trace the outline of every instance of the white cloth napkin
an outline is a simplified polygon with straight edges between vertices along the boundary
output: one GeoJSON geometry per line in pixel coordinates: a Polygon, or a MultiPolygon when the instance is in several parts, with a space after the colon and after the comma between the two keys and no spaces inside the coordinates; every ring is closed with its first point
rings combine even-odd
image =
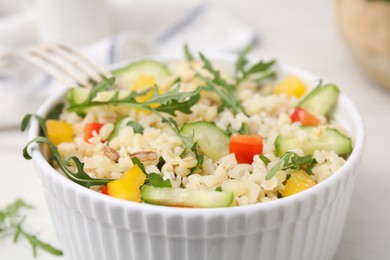
{"type": "MultiPolygon", "coordinates": [[[[182,53],[183,43],[188,43],[192,50],[235,52],[256,39],[254,31],[231,15],[210,6],[205,1],[183,1],[175,0],[157,1],[149,0],[137,1],[109,0],[109,11],[111,22],[112,34],[104,39],[84,47],[82,51],[96,62],[106,65],[136,57],[158,53],[182,53]]],[[[18,62],[17,65],[0,68],[0,90],[7,102],[0,102],[0,128],[12,127],[18,125],[24,115],[35,111],[44,98],[61,88],[60,84],[27,64],[18,62]]],[[[26,47],[39,43],[39,29],[34,8],[24,9],[23,11],[0,17],[0,54],[26,47]]]]}

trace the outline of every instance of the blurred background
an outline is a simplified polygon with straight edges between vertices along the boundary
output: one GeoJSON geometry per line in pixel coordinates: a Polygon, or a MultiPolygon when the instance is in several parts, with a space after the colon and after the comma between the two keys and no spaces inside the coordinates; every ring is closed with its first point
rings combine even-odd
{"type": "MultiPolygon", "coordinates": [[[[237,52],[250,42],[254,43],[253,55],[271,58],[303,68],[339,85],[358,107],[364,119],[366,128],[366,148],[356,185],[342,241],[334,260],[390,259],[390,199],[388,194],[390,179],[387,163],[390,127],[390,2],[385,0],[245,0],[239,1],[229,0],[189,1],[167,0],[0,0],[0,87],[2,100],[0,104],[0,156],[3,168],[0,172],[2,187],[0,191],[0,208],[20,197],[35,205],[35,209],[26,223],[26,227],[60,248],[52,227],[40,185],[31,162],[23,160],[20,152],[28,137],[18,131],[19,122],[25,113],[34,111],[43,99],[60,88],[58,83],[37,69],[23,62],[7,63],[1,56],[42,42],[57,41],[71,44],[99,63],[106,65],[138,56],[170,52],[182,53],[183,42],[188,42],[192,49],[206,51],[237,52]]],[[[11,238],[0,239],[0,259],[33,259],[28,243],[23,240],[14,245],[11,238]]],[[[40,251],[37,259],[54,259],[52,255],[40,251]]]]}

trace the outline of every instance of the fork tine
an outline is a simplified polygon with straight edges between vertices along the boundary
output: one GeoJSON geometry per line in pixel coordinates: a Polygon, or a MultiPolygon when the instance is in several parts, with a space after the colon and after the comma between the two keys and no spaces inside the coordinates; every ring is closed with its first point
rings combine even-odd
{"type": "Polygon", "coordinates": [[[28,49],[27,52],[29,55],[38,57],[60,70],[65,74],[67,75],[76,81],[76,83],[84,87],[91,88],[92,84],[82,77],[81,77],[79,73],[75,71],[73,66],[69,66],[69,63],[68,63],[54,54],[46,51],[46,50],[42,48],[37,48],[39,49],[28,49]]]}
{"type": "Polygon", "coordinates": [[[112,73],[108,71],[99,65],[92,61],[77,50],[69,46],[65,45],[61,43],[56,43],[55,45],[60,48],[70,53],[77,57],[81,60],[83,61],[91,67],[98,71],[102,76],[106,78],[110,78],[113,77],[112,73]]]}
{"type": "Polygon", "coordinates": [[[97,83],[104,79],[104,76],[102,75],[83,60],[82,61],[78,55],[77,58],[73,52],[70,52],[66,50],[67,49],[62,48],[56,44],[47,44],[40,47],[43,49],[48,52],[52,53],[55,55],[57,55],[69,63],[76,67],[82,72],[86,74],[90,80],[94,81],[94,83],[97,83]]]}
{"type": "Polygon", "coordinates": [[[72,86],[76,83],[81,86],[91,88],[94,84],[99,82],[105,78],[110,78],[114,76],[111,73],[89,59],[75,49],[66,45],[59,43],[55,43],[53,44],[45,44],[38,47],[31,48],[16,52],[17,53],[9,53],[1,57],[0,65],[5,66],[10,60],[7,58],[17,57],[21,58],[51,74],[54,77],[68,86],[72,86]]]}
{"type": "Polygon", "coordinates": [[[70,86],[74,84],[74,82],[72,78],[65,74],[61,71],[54,67],[50,64],[43,60],[42,59],[30,54],[25,51],[21,51],[21,52],[14,53],[10,56],[12,56],[21,58],[34,65],[40,68],[48,73],[64,84],[68,86],[70,86]]]}

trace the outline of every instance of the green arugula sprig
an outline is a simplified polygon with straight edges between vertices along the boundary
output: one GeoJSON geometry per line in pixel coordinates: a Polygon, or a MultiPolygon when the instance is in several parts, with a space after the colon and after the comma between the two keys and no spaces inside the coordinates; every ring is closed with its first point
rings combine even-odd
{"type": "Polygon", "coordinates": [[[162,122],[165,122],[171,129],[181,140],[185,147],[185,149],[183,152],[184,155],[188,150],[190,150],[194,153],[197,160],[197,165],[191,169],[191,173],[192,173],[203,163],[204,159],[204,155],[200,154],[198,150],[197,142],[194,139],[194,135],[190,136],[188,136],[182,135],[176,121],[171,117],[168,118],[164,117],[161,113],[151,110],[162,119],[162,122]]]}
{"type": "Polygon", "coordinates": [[[206,90],[211,91],[217,94],[221,97],[221,103],[218,108],[218,111],[221,112],[226,107],[231,109],[234,113],[238,113],[243,111],[241,104],[237,97],[235,92],[236,86],[226,81],[221,75],[219,70],[215,69],[209,60],[202,54],[199,55],[203,63],[203,68],[207,70],[212,76],[212,78],[202,75],[200,72],[196,71],[196,76],[203,80],[207,85],[202,88],[206,90]]]}
{"type": "Polygon", "coordinates": [[[276,72],[272,67],[275,63],[275,59],[265,63],[262,59],[248,68],[247,67],[248,63],[247,56],[252,49],[252,44],[250,44],[241,51],[238,58],[236,62],[235,70],[236,78],[236,85],[238,85],[245,80],[252,76],[257,76],[256,82],[258,82],[267,78],[271,78],[276,76],[276,72]]]}
{"type": "Polygon", "coordinates": [[[146,179],[144,185],[150,185],[156,187],[167,187],[171,188],[172,187],[171,183],[169,179],[165,180],[163,178],[160,174],[154,173],[147,174],[145,168],[143,164],[137,157],[133,157],[132,160],[133,164],[138,166],[143,172],[146,176],[146,179]]]}
{"type": "MultiPolygon", "coordinates": [[[[203,89],[216,93],[221,99],[221,103],[218,108],[218,112],[222,112],[224,108],[230,109],[236,114],[243,111],[242,105],[236,94],[236,89],[241,83],[249,78],[254,78],[254,81],[259,82],[266,79],[271,78],[276,76],[276,72],[273,66],[276,62],[273,60],[266,62],[261,60],[251,66],[247,66],[249,63],[247,59],[247,54],[253,49],[251,44],[245,48],[240,53],[235,65],[235,69],[236,73],[235,82],[231,83],[222,77],[220,71],[216,69],[208,59],[201,53],[199,55],[200,59],[203,63],[203,68],[213,76],[208,77],[202,74],[194,68],[193,69],[197,77],[203,80],[206,84],[203,89]]],[[[188,61],[192,61],[194,59],[187,45],[185,45],[183,50],[188,61]]]]}
{"type": "Polygon", "coordinates": [[[187,61],[193,61],[194,59],[194,57],[189,48],[188,44],[184,44],[184,51],[185,57],[187,61]]]}
{"type": "Polygon", "coordinates": [[[23,237],[27,239],[31,245],[33,250],[33,256],[36,257],[37,255],[37,248],[41,248],[51,254],[60,256],[63,255],[63,252],[38,238],[36,235],[32,235],[27,232],[22,226],[27,216],[22,216],[19,214],[21,209],[25,208],[30,209],[34,207],[26,203],[23,200],[19,199],[17,200],[0,211],[0,234],[5,234],[8,232],[14,232],[14,237],[13,241],[16,243],[19,237],[23,237]]]}
{"type": "Polygon", "coordinates": [[[188,114],[191,113],[190,108],[200,100],[200,88],[192,92],[180,92],[180,86],[178,85],[171,90],[160,95],[156,84],[152,90],[153,94],[148,100],[139,103],[136,98],[142,96],[151,91],[151,88],[141,92],[132,91],[125,97],[119,97],[119,90],[110,90],[113,92],[113,96],[107,101],[99,101],[95,100],[96,95],[100,92],[109,90],[107,89],[114,84],[114,80],[109,79],[104,81],[92,89],[84,102],[70,106],[66,109],[71,112],[79,112],[91,107],[109,105],[122,105],[154,111],[163,112],[173,115],[178,111],[188,114]]]}
{"type": "Polygon", "coordinates": [[[49,148],[51,153],[50,161],[55,161],[59,167],[65,175],[67,177],[71,180],[83,186],[88,188],[92,186],[99,185],[104,185],[113,180],[114,179],[103,179],[93,178],[88,175],[84,170],[84,165],[76,156],[68,157],[63,160],[56,146],[51,143],[47,137],[40,136],[32,139],[26,145],[23,150],[23,154],[24,158],[28,160],[32,159],[31,155],[30,155],[28,150],[29,146],[33,143],[42,143],[46,144],[49,148]],[[71,163],[73,161],[75,165],[77,170],[75,172],[70,169],[71,163]]]}
{"type": "MultiPolygon", "coordinates": [[[[308,155],[304,156],[300,156],[294,152],[289,151],[284,154],[280,159],[271,169],[268,173],[265,178],[267,180],[271,179],[279,170],[294,169],[300,169],[304,168],[304,169],[307,173],[311,173],[312,169],[316,162],[316,161],[312,156],[308,155]]],[[[263,157],[259,158],[268,165],[269,161],[268,157],[263,157]]]]}
{"type": "Polygon", "coordinates": [[[34,118],[38,121],[38,123],[40,128],[45,136],[47,136],[47,131],[45,122],[46,120],[42,117],[36,114],[26,114],[22,120],[20,127],[20,129],[22,132],[26,130],[29,124],[33,117],[34,118]]]}

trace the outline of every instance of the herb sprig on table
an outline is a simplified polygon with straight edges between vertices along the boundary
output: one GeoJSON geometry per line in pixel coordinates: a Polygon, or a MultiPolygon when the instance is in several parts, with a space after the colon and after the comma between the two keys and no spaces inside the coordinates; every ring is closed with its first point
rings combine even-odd
{"type": "Polygon", "coordinates": [[[27,217],[20,214],[20,210],[25,209],[31,209],[34,207],[19,199],[0,210],[0,238],[13,233],[14,244],[18,241],[19,237],[23,237],[28,240],[32,247],[34,257],[38,256],[37,255],[37,247],[52,254],[60,256],[64,254],[62,251],[41,240],[35,235],[30,234],[24,229],[22,225],[27,217]]]}

